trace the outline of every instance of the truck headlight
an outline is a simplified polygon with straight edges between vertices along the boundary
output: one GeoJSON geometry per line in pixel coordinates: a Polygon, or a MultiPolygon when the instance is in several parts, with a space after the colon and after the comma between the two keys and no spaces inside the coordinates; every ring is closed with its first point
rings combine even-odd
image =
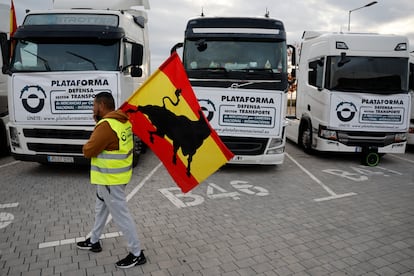
{"type": "Polygon", "coordinates": [[[319,136],[326,139],[332,140],[336,140],[338,139],[337,132],[333,130],[326,129],[322,129],[322,127],[319,131],[319,136]]]}
{"type": "Polygon", "coordinates": [[[407,133],[397,133],[396,135],[395,133],[394,142],[396,142],[397,143],[406,141],[407,139],[407,133]]]}
{"type": "Polygon", "coordinates": [[[283,139],[279,138],[272,138],[270,141],[269,145],[268,149],[269,148],[266,152],[266,154],[280,154],[284,152],[284,147],[280,147],[283,143],[283,139]]]}

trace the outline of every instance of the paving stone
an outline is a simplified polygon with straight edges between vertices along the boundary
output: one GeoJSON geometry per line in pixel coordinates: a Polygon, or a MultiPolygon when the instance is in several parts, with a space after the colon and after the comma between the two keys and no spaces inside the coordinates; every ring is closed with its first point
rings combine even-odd
{"type": "MultiPolygon", "coordinates": [[[[266,168],[225,169],[197,187],[191,193],[204,197],[204,203],[193,207],[177,208],[158,190],[175,185],[165,170],[161,169],[128,203],[138,231],[148,262],[144,265],[125,270],[116,269],[114,263],[128,254],[124,237],[111,235],[120,231],[112,221],[103,230],[108,236],[103,238],[103,251],[97,254],[76,248],[76,241],[86,236],[92,227],[94,218],[94,190],[89,183],[88,172],[41,169],[34,164],[21,162],[16,165],[19,181],[7,186],[0,182],[0,189],[7,190],[9,195],[22,194],[19,207],[14,213],[18,219],[5,229],[0,229],[0,276],[42,275],[121,276],[129,275],[158,276],[241,276],[245,275],[264,276],[318,276],[373,275],[378,276],[397,275],[414,276],[414,207],[412,200],[414,185],[409,183],[410,171],[406,170],[398,183],[387,184],[375,174],[369,175],[372,180],[361,183],[335,180],[322,171],[319,176],[337,192],[358,192],[357,196],[317,203],[313,199],[323,197],[323,191],[310,180],[295,181],[293,175],[298,175],[300,171],[289,172],[293,165],[287,159],[287,163],[272,169],[266,168]],[[235,191],[227,179],[245,179],[270,191],[269,195],[262,197],[240,193],[240,199],[225,198],[213,199],[207,196],[208,182],[214,182],[228,192],[235,191]],[[259,177],[258,170],[270,177],[265,180],[259,177]],[[54,246],[39,248],[39,244],[48,242],[54,246]],[[65,183],[55,185],[58,178],[65,183]]],[[[142,169],[134,171],[134,182],[127,186],[129,192],[146,176],[142,169]]],[[[158,161],[150,155],[143,165],[151,169],[158,161]]],[[[397,168],[389,159],[384,168],[389,166],[396,170],[404,164],[399,162],[397,168]]],[[[378,172],[380,168],[362,168],[366,170],[378,172]]],[[[2,192],[0,196],[0,203],[6,201],[2,192]]],[[[345,162],[346,166],[360,167],[345,162]]],[[[304,155],[310,161],[316,158],[304,155]]]]}

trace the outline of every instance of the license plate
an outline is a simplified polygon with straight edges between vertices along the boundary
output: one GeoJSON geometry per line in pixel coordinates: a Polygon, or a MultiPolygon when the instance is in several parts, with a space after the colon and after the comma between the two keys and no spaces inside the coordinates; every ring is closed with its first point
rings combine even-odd
{"type": "Polygon", "coordinates": [[[234,157],[230,160],[235,161],[239,161],[243,160],[243,157],[238,155],[234,155],[236,156],[232,156],[234,157]]]}
{"type": "Polygon", "coordinates": [[[55,162],[62,163],[74,163],[74,159],[73,157],[63,156],[48,156],[48,162],[55,163],[55,162]]]}

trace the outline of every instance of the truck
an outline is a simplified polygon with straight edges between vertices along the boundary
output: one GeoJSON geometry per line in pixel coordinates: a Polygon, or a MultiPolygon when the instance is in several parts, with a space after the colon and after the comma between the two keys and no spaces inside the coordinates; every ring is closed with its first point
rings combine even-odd
{"type": "Polygon", "coordinates": [[[407,141],[407,145],[414,145],[414,52],[410,52],[410,74],[409,85],[411,96],[411,108],[410,125],[408,133],[407,141]]]}
{"type": "Polygon", "coordinates": [[[410,112],[410,104],[411,98],[408,91],[409,73],[409,42],[405,36],[361,33],[329,33],[305,31],[302,38],[299,61],[297,72],[297,83],[295,115],[288,118],[287,138],[302,147],[304,151],[309,153],[322,152],[351,152],[360,154],[362,164],[375,167],[380,161],[381,156],[387,153],[405,153],[410,112]]]}
{"type": "Polygon", "coordinates": [[[187,23],[184,35],[184,42],[178,43],[172,47],[171,53],[182,47],[182,62],[199,103],[211,125],[223,142],[236,155],[228,162],[232,164],[244,164],[275,165],[283,163],[285,148],[285,130],[286,122],[285,118],[288,83],[287,58],[288,46],[286,42],[286,32],[282,21],[267,17],[209,17],[203,16],[190,19],[187,23]]]}
{"type": "MultiPolygon", "coordinates": [[[[0,73],[0,156],[4,156],[9,154],[9,143],[6,126],[8,121],[7,91],[7,79],[6,74],[0,73]]],[[[7,40],[9,34],[10,10],[10,6],[4,4],[0,4],[0,33],[2,31],[3,41],[7,40]]],[[[7,53],[1,50],[0,51],[0,66],[3,67],[3,60],[8,59],[7,53]]]]}
{"type": "MultiPolygon", "coordinates": [[[[18,160],[45,163],[64,163],[85,164],[89,162],[82,154],[82,147],[89,138],[95,124],[93,117],[93,101],[96,94],[102,92],[110,92],[114,97],[116,106],[120,106],[145,80],[150,75],[150,57],[147,12],[149,5],[147,0],[78,0],[74,1],[54,0],[52,9],[35,11],[30,11],[25,15],[22,25],[17,29],[9,43],[2,38],[2,51],[11,52],[11,59],[4,61],[3,73],[7,74],[8,88],[9,121],[7,125],[10,140],[12,156],[18,160]]],[[[139,138],[134,137],[134,166],[142,150],[142,143],[139,138]]]]}

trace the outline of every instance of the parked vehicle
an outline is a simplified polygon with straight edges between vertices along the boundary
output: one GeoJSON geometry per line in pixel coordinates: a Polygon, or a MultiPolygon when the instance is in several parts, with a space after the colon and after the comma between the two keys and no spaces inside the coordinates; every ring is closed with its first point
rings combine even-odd
{"type": "MultiPolygon", "coordinates": [[[[49,10],[31,11],[26,14],[22,24],[17,30],[12,38],[13,52],[10,62],[5,62],[5,71],[8,75],[10,121],[8,125],[12,156],[19,160],[46,163],[62,162],[73,163],[87,163],[82,154],[82,146],[88,139],[95,125],[92,114],[93,101],[96,94],[103,91],[112,93],[118,106],[128,98],[150,74],[150,59],[147,17],[146,11],[138,6],[149,8],[148,0],[79,0],[73,1],[55,0],[53,9],[49,10]]],[[[134,153],[135,164],[141,150],[141,141],[135,137],[136,143],[134,153]]],[[[2,39],[3,49],[7,51],[6,42],[2,39]]]]}
{"type": "Polygon", "coordinates": [[[386,153],[405,153],[410,114],[411,97],[408,91],[409,73],[408,68],[409,50],[408,40],[405,36],[370,34],[334,33],[304,32],[301,48],[297,78],[296,115],[291,117],[287,131],[287,138],[298,144],[307,152],[321,151],[340,152],[355,152],[362,153],[363,163],[372,166],[378,165],[381,156],[386,153]]]}
{"type": "MultiPolygon", "coordinates": [[[[0,156],[3,156],[9,154],[10,148],[9,143],[6,126],[9,118],[8,114],[7,93],[7,76],[0,71],[0,156]]],[[[10,19],[10,6],[4,4],[0,4],[0,32],[2,32],[3,41],[6,41],[9,35],[10,27],[9,29],[10,19]]],[[[0,48],[0,67],[3,68],[3,60],[8,59],[8,53],[0,48]]]]}
{"type": "Polygon", "coordinates": [[[407,142],[407,144],[412,145],[414,145],[414,54],[413,51],[410,55],[410,74],[409,85],[411,96],[411,108],[410,125],[408,133],[407,142]]]}
{"type": "Polygon", "coordinates": [[[190,81],[200,104],[212,126],[217,132],[224,143],[236,156],[228,163],[247,164],[281,164],[284,159],[285,144],[286,106],[288,83],[287,53],[286,34],[283,22],[272,18],[212,17],[199,17],[188,21],[185,32],[184,43],[179,43],[172,48],[172,52],[183,46],[182,60],[190,81]]]}

